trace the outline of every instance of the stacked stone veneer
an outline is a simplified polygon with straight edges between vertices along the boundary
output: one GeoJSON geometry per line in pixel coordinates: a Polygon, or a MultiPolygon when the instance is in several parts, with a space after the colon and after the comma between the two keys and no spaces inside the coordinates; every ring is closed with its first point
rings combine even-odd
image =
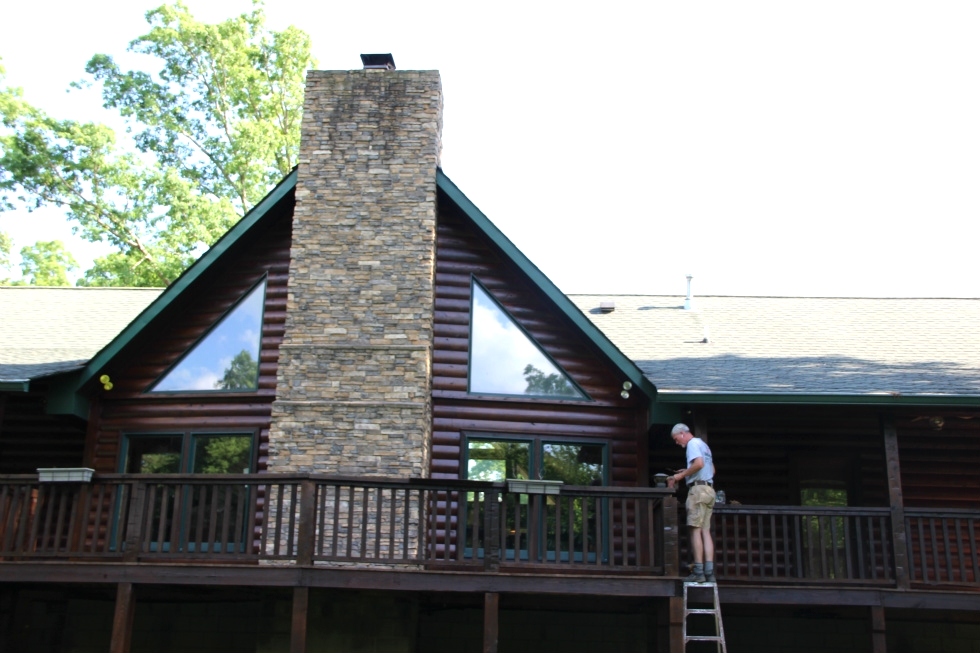
{"type": "Polygon", "coordinates": [[[436,174],[441,146],[442,96],[438,71],[310,71],[307,80],[293,230],[285,336],[281,346],[269,452],[268,471],[382,476],[419,477],[427,475],[431,419],[431,354],[433,322],[436,210],[436,174]]]}

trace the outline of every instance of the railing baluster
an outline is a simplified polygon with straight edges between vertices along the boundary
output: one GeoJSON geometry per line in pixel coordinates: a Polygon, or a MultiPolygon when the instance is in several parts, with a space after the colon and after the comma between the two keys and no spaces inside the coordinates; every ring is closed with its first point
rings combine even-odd
{"type": "Polygon", "coordinates": [[[862,579],[866,578],[864,560],[864,540],[862,532],[862,518],[858,517],[855,521],[857,526],[858,558],[858,577],[862,579]]]}
{"type": "Polygon", "coordinates": [[[782,531],[783,553],[783,577],[788,578],[791,576],[790,569],[790,538],[789,525],[787,516],[783,513],[782,518],[782,531]]]}
{"type": "Polygon", "coordinates": [[[40,512],[44,512],[44,527],[41,533],[41,537],[40,541],[36,540],[32,533],[32,541],[38,542],[38,550],[43,552],[48,550],[51,524],[53,511],[50,506],[51,501],[49,498],[50,491],[46,487],[42,486],[38,489],[34,519],[34,528],[31,530],[35,532],[40,521],[40,512]]]}
{"type": "Polygon", "coordinates": [[[966,576],[961,531],[961,519],[955,517],[954,524],[956,548],[958,556],[959,568],[959,582],[965,582],[966,576]]]}
{"type": "Polygon", "coordinates": [[[833,578],[839,578],[841,573],[839,554],[837,543],[838,539],[837,518],[836,516],[829,517],[830,523],[830,545],[832,550],[833,578]]]}
{"type": "Polygon", "coordinates": [[[937,544],[936,535],[935,518],[929,518],[929,524],[932,547],[934,581],[938,584],[941,580],[939,561],[939,552],[937,544]]]}
{"type": "Polygon", "coordinates": [[[919,546],[922,574],[922,581],[927,583],[929,573],[928,569],[926,551],[926,542],[923,524],[923,519],[921,516],[917,518],[919,541],[919,546]]]}
{"type": "Polygon", "coordinates": [[[950,548],[951,541],[949,536],[948,521],[946,518],[942,518],[941,522],[942,530],[942,538],[945,562],[946,576],[946,582],[953,582],[953,570],[951,553],[950,548]]]}
{"type": "Polygon", "coordinates": [[[980,584],[980,565],[978,565],[978,554],[977,550],[978,542],[974,533],[975,531],[975,520],[972,518],[968,518],[968,531],[973,569],[973,584],[980,584]]]}
{"type": "Polygon", "coordinates": [[[891,534],[890,521],[890,514],[886,523],[886,516],[880,516],[879,521],[882,549],[882,563],[884,580],[888,581],[892,581],[892,561],[891,548],[893,540],[890,535],[891,534]]]}
{"type": "Polygon", "coordinates": [[[844,531],[844,551],[845,571],[847,579],[853,579],[853,570],[851,532],[851,517],[845,517],[843,521],[844,531]]]}
{"type": "Polygon", "coordinates": [[[382,527],[383,499],[382,489],[379,485],[376,489],[375,529],[374,538],[375,545],[374,550],[374,559],[380,559],[381,555],[381,544],[383,525],[382,527]]]}

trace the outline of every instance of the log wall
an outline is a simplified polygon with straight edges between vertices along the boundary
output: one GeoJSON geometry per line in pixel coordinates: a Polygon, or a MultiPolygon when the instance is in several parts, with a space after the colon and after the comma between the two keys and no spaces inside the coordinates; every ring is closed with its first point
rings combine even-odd
{"type": "Polygon", "coordinates": [[[461,470],[463,433],[506,434],[594,440],[608,445],[610,483],[623,486],[646,485],[645,410],[636,391],[630,399],[620,398],[622,378],[533,285],[526,280],[517,266],[498,252],[492,242],[485,238],[445,196],[440,195],[436,267],[435,336],[433,359],[433,447],[430,472],[433,478],[465,478],[465,470],[461,470]],[[471,280],[475,276],[568,375],[592,398],[592,402],[469,395],[467,391],[471,280]]]}
{"type": "Polygon", "coordinates": [[[0,394],[0,474],[12,474],[33,473],[40,467],[77,467],[81,465],[84,450],[86,427],[83,421],[73,416],[49,415],[45,412],[47,391],[43,384],[31,383],[31,392],[0,394]]]}
{"type": "Polygon", "coordinates": [[[283,339],[291,233],[292,195],[272,209],[276,213],[265,218],[265,228],[252,229],[248,242],[239,242],[233,254],[224,256],[219,268],[211,270],[169,308],[156,328],[149,329],[116,360],[125,362],[109,371],[114,387],[108,392],[100,390],[92,420],[95,425],[88,444],[87,461],[98,473],[118,472],[122,434],[138,432],[252,432],[258,434],[256,471],[264,471],[267,466],[271,405],[275,397],[279,346],[283,339]],[[254,392],[145,393],[147,389],[253,286],[265,276],[267,280],[260,354],[258,390],[254,392]]]}

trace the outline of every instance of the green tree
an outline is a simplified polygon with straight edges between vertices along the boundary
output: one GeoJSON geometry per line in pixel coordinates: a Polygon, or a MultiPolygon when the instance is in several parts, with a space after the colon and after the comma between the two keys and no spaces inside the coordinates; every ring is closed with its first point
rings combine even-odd
{"type": "Polygon", "coordinates": [[[225,370],[222,378],[215,382],[215,388],[227,390],[238,390],[253,389],[257,388],[258,364],[247,349],[243,349],[234,357],[229,365],[225,370]]]}
{"type": "Polygon", "coordinates": [[[547,374],[529,363],[525,368],[523,374],[527,383],[525,394],[545,396],[562,396],[577,397],[578,393],[572,384],[559,372],[547,374]]]}
{"type": "Polygon", "coordinates": [[[304,72],[313,65],[308,35],[293,27],[277,33],[266,29],[261,4],[255,3],[251,12],[213,25],[197,22],[182,3],[157,7],[145,15],[151,30],[131,42],[128,50],[155,57],[162,65],[157,73],[121,70],[110,56],[99,54],[92,58],[85,69],[101,87],[105,107],[118,111],[127,121],[136,151],[121,148],[112,130],[102,125],[56,119],[25,101],[20,89],[0,87],[0,114],[5,129],[0,137],[0,202],[9,207],[14,200],[29,208],[52,205],[64,208],[77,234],[91,242],[107,242],[116,249],[85,273],[82,285],[162,286],[169,283],[297,164],[304,72]]]}
{"type": "Polygon", "coordinates": [[[31,246],[21,248],[21,269],[24,280],[30,285],[47,286],[70,286],[69,274],[78,268],[77,262],[60,241],[40,241],[31,246]]]}
{"type": "MultiPolygon", "coordinates": [[[[0,275],[9,272],[11,265],[11,253],[13,246],[12,238],[4,232],[0,232],[0,275]]],[[[10,283],[10,279],[2,276],[0,276],[0,285],[6,284],[10,283]]]]}

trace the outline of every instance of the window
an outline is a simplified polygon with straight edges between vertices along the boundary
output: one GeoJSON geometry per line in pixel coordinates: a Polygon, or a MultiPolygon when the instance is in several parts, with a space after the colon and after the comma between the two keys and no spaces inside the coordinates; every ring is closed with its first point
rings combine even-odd
{"type": "Polygon", "coordinates": [[[571,379],[533,340],[492,296],[474,279],[471,285],[471,314],[469,368],[469,392],[477,393],[515,395],[587,400],[587,396],[571,379]]]}
{"type": "MultiPolygon", "coordinates": [[[[254,485],[243,480],[185,479],[165,479],[149,484],[144,506],[149,516],[144,524],[144,541],[141,546],[158,553],[184,551],[210,551],[243,552],[249,547],[249,525],[255,493],[254,485]]],[[[214,475],[249,473],[252,469],[254,433],[200,433],[171,433],[129,434],[124,439],[120,467],[122,472],[137,474],[177,474],[184,473],[214,475]]],[[[113,525],[114,531],[119,528],[120,502],[113,525]]]]}
{"type": "Polygon", "coordinates": [[[266,282],[264,278],[234,306],[173,366],[150,388],[149,392],[224,391],[255,391],[258,385],[258,365],[260,350],[266,282]]]}
{"type": "MultiPolygon", "coordinates": [[[[608,501],[600,495],[589,495],[589,491],[568,489],[564,486],[597,486],[606,484],[606,445],[601,443],[556,441],[543,438],[480,436],[467,437],[465,470],[469,479],[496,482],[508,480],[533,480],[560,481],[564,484],[561,493],[544,495],[530,492],[510,491],[503,496],[499,509],[501,518],[501,546],[507,559],[538,560],[595,560],[597,555],[608,556],[608,545],[604,550],[602,542],[609,542],[608,501]]],[[[466,514],[477,514],[484,497],[477,493],[468,493],[466,514]]]]}
{"type": "Polygon", "coordinates": [[[605,485],[604,444],[594,444],[558,442],[539,439],[529,440],[513,440],[498,438],[473,437],[468,439],[467,475],[470,480],[501,481],[509,479],[535,479],[561,481],[568,485],[605,485]]]}
{"type": "Polygon", "coordinates": [[[239,474],[252,472],[251,464],[253,435],[249,433],[216,434],[188,433],[167,434],[136,434],[125,436],[123,473],[154,474],[194,473],[207,474],[239,474]]]}

